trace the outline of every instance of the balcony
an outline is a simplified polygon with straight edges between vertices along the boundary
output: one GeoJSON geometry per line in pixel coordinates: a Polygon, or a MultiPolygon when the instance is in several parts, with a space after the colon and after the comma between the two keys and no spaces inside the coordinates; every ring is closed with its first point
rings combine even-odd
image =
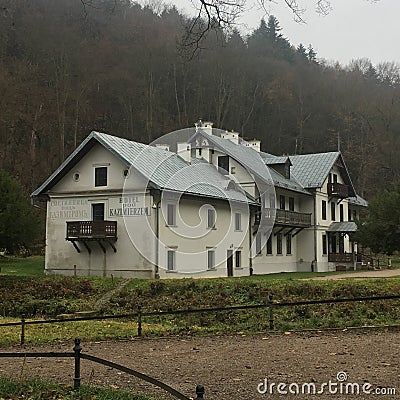
{"type": "Polygon", "coordinates": [[[67,222],[67,233],[66,240],[86,240],[109,239],[117,239],[117,221],[75,221],[73,222],[67,222]]]}
{"type": "Polygon", "coordinates": [[[66,240],[71,242],[79,254],[81,252],[81,248],[77,244],[78,241],[86,248],[89,253],[91,253],[91,249],[88,244],[88,242],[94,241],[98,243],[103,252],[106,253],[106,249],[103,243],[108,243],[116,253],[116,249],[114,243],[117,239],[117,221],[107,221],[101,220],[99,221],[79,221],[67,222],[66,240]]]}
{"type": "Polygon", "coordinates": [[[328,256],[328,262],[341,263],[353,263],[355,259],[355,254],[351,253],[329,253],[328,256]]]}
{"type": "MultiPolygon", "coordinates": [[[[268,223],[273,223],[276,225],[291,227],[300,228],[307,228],[311,226],[311,213],[302,213],[293,211],[277,209],[265,208],[263,216],[264,220],[268,223]]],[[[256,224],[259,224],[260,220],[256,218],[256,224]]]]}
{"type": "Polygon", "coordinates": [[[328,192],[328,196],[330,197],[345,198],[349,197],[349,189],[348,185],[337,183],[328,183],[328,188],[327,186],[328,192]]]}

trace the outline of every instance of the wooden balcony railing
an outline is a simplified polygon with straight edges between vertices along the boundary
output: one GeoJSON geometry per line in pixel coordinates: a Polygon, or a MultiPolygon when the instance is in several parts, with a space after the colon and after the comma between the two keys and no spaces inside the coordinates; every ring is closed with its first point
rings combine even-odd
{"type": "Polygon", "coordinates": [[[349,189],[348,185],[337,183],[328,183],[328,196],[331,196],[341,198],[345,198],[349,197],[349,189]]]}
{"type": "Polygon", "coordinates": [[[329,253],[328,256],[328,260],[329,262],[342,263],[353,263],[355,259],[355,254],[353,253],[329,253]]]}
{"type": "MultiPolygon", "coordinates": [[[[266,208],[264,209],[263,218],[269,222],[274,222],[275,225],[289,226],[293,227],[306,228],[311,226],[311,213],[302,213],[293,211],[277,209],[266,208]]],[[[256,224],[259,224],[260,220],[256,218],[256,224]]]]}
{"type": "Polygon", "coordinates": [[[117,240],[117,221],[74,221],[72,222],[67,222],[67,231],[66,240],[89,240],[108,239],[117,240]]]}

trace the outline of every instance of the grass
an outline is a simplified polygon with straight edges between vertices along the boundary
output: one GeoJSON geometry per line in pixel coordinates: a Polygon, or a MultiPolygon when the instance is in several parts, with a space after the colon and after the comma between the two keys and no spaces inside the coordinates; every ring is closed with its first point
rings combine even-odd
{"type": "MultiPolygon", "coordinates": [[[[276,302],[292,302],[302,300],[375,296],[396,294],[400,293],[400,278],[388,278],[382,279],[313,281],[308,278],[332,273],[286,273],[238,278],[149,280],[133,279],[127,285],[99,307],[95,307],[97,300],[116,286],[119,280],[97,277],[88,277],[31,276],[32,264],[41,262],[36,256],[29,263],[25,258],[17,271],[22,275],[3,275],[0,279],[0,313],[3,317],[0,322],[18,321],[22,312],[30,319],[53,318],[59,314],[93,310],[101,315],[135,313],[141,304],[144,312],[165,311],[220,307],[267,303],[268,295],[272,293],[276,302]],[[26,266],[28,273],[24,276],[23,271],[26,266]]],[[[281,330],[395,324],[400,324],[400,300],[361,303],[326,304],[309,306],[277,307],[274,311],[276,329],[281,330]]],[[[148,336],[192,334],[250,333],[268,330],[268,308],[254,310],[147,317],[143,317],[143,333],[148,336]]],[[[71,342],[78,336],[87,341],[116,338],[131,338],[137,335],[137,321],[112,319],[103,321],[64,322],[26,326],[26,341],[30,344],[64,342],[71,342]]],[[[0,345],[8,345],[18,342],[21,328],[17,327],[0,327],[0,345]]]]}
{"type": "Polygon", "coordinates": [[[109,388],[102,388],[82,386],[79,392],[73,391],[71,387],[57,384],[40,380],[19,381],[7,378],[0,377],[0,400],[6,399],[9,400],[19,399],[40,400],[157,400],[153,397],[135,394],[124,390],[109,388]]]}
{"type": "Polygon", "coordinates": [[[20,257],[6,257],[0,259],[0,276],[4,275],[9,276],[18,276],[33,277],[44,276],[44,256],[33,256],[31,257],[22,258],[20,257]]]}

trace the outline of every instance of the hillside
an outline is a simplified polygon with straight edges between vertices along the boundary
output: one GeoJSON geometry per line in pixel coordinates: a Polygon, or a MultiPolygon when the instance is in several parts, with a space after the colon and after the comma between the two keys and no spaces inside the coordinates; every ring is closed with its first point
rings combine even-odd
{"type": "Polygon", "coordinates": [[[148,142],[168,132],[191,125],[200,118],[211,120],[218,128],[238,130],[244,137],[261,139],[265,150],[277,154],[325,151],[337,148],[338,139],[359,193],[368,198],[386,184],[399,178],[400,162],[396,154],[399,143],[398,131],[400,127],[399,72],[397,65],[385,63],[375,66],[362,59],[349,66],[327,65],[310,47],[294,44],[296,38],[287,38],[277,19],[270,19],[245,38],[236,31],[228,33],[217,31],[210,33],[201,44],[203,50],[194,53],[181,45],[189,19],[172,7],[153,9],[124,0],[94,0],[90,2],[75,0],[37,0],[33,2],[0,0],[0,110],[0,166],[18,178],[29,193],[44,180],[90,131],[98,130],[144,142],[148,142]]]}

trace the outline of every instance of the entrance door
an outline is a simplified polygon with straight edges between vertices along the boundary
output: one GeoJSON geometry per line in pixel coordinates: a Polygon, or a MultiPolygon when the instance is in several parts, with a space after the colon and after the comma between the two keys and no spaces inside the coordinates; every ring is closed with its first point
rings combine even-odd
{"type": "Polygon", "coordinates": [[[332,234],[330,235],[331,247],[331,253],[337,253],[337,239],[336,234],[332,234]]]}
{"type": "Polygon", "coordinates": [[[104,221],[104,203],[96,203],[92,204],[92,220],[95,221],[104,221]]]}
{"type": "Polygon", "coordinates": [[[233,275],[233,252],[232,250],[228,250],[227,253],[227,275],[228,277],[232,277],[233,275]]]}

